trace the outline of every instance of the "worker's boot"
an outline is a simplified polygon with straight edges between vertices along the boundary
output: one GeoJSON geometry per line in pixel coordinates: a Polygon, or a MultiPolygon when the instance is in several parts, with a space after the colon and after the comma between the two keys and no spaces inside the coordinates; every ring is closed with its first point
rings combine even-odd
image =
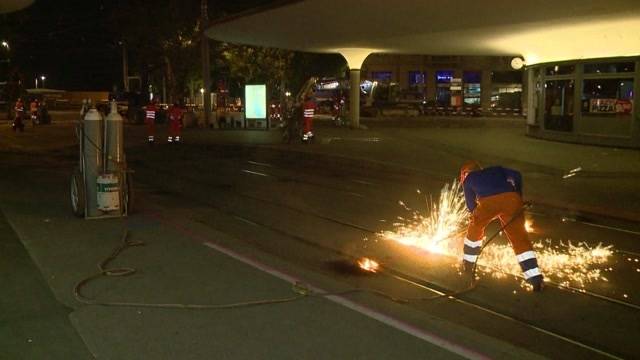
{"type": "Polygon", "coordinates": [[[472,274],[475,266],[475,263],[469,261],[463,260],[463,272],[470,275],[472,274]]]}
{"type": "Polygon", "coordinates": [[[529,284],[532,285],[534,293],[535,292],[541,292],[544,287],[544,280],[542,275],[538,275],[528,279],[529,284]]]}

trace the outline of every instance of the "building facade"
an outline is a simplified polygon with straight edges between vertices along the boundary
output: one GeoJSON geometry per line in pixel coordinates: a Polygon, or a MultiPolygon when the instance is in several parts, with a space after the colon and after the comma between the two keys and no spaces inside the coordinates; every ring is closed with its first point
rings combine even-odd
{"type": "Polygon", "coordinates": [[[614,58],[579,60],[552,63],[538,64],[528,68],[529,112],[527,119],[527,135],[554,140],[601,145],[640,148],[640,113],[634,105],[635,95],[640,89],[639,79],[640,57],[614,58]]]}
{"type": "Polygon", "coordinates": [[[393,55],[389,54],[371,54],[364,62],[361,72],[362,79],[398,84],[401,90],[401,96],[405,99],[419,99],[425,101],[427,113],[431,110],[444,110],[467,113],[471,109],[484,115],[509,116],[518,116],[526,113],[526,92],[524,71],[512,69],[510,65],[511,57],[469,56],[393,55]]]}
{"type": "Polygon", "coordinates": [[[426,113],[458,112],[466,115],[472,109],[486,116],[525,116],[528,136],[553,140],[587,144],[640,148],[640,112],[634,105],[635,95],[640,89],[640,57],[631,57],[577,60],[531,65],[525,70],[514,70],[510,65],[512,57],[447,56],[372,54],[364,62],[361,73],[362,78],[380,82],[398,84],[403,99],[424,100],[426,113]]]}

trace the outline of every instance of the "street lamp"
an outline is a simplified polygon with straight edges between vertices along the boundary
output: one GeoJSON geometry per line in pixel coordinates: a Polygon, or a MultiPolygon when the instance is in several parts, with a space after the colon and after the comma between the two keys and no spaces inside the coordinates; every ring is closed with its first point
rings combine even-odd
{"type": "Polygon", "coordinates": [[[46,77],[43,75],[40,77],[42,81],[42,88],[45,88],[45,83],[46,77]]]}
{"type": "Polygon", "coordinates": [[[10,50],[10,48],[8,42],[3,40],[0,44],[0,45],[4,47],[8,50],[10,50]]]}

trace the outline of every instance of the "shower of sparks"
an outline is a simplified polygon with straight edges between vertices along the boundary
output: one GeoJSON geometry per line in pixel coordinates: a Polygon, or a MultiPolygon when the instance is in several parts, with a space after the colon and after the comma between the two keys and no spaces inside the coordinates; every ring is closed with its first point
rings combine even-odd
{"type": "Polygon", "coordinates": [[[379,267],[379,263],[371,259],[365,257],[358,260],[358,264],[360,267],[362,269],[369,272],[373,272],[374,273],[378,271],[379,267]]]}
{"type": "Polygon", "coordinates": [[[447,184],[442,188],[438,203],[431,199],[427,199],[429,215],[424,217],[419,211],[411,210],[402,202],[398,203],[408,211],[413,211],[410,219],[398,217],[401,222],[394,222],[394,231],[385,231],[379,235],[399,242],[403,244],[420,248],[433,253],[448,254],[455,252],[457,247],[454,239],[459,239],[462,231],[467,222],[468,215],[464,198],[461,194],[460,184],[455,180],[451,185],[447,184]]]}
{"type": "MultiPolygon", "coordinates": [[[[405,217],[397,217],[397,221],[393,223],[393,230],[380,232],[377,236],[434,253],[455,257],[462,261],[462,243],[464,239],[469,216],[459,182],[454,180],[451,185],[447,184],[442,188],[438,201],[427,198],[427,216],[418,211],[411,209],[403,202],[398,203],[412,215],[405,217]]],[[[532,242],[537,254],[539,266],[547,279],[563,285],[583,288],[589,283],[597,281],[607,282],[604,272],[612,269],[604,266],[613,252],[613,247],[600,245],[591,248],[585,243],[560,242],[555,244],[549,239],[532,242]]],[[[510,245],[490,243],[483,251],[480,257],[478,271],[482,274],[498,278],[513,276],[521,276],[521,269],[510,245]]],[[[528,232],[536,232],[530,219],[525,226],[528,232]]]]}

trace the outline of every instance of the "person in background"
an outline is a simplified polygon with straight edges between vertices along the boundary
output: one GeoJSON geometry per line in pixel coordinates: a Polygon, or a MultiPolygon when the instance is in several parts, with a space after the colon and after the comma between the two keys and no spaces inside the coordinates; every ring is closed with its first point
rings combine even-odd
{"type": "Polygon", "coordinates": [[[32,123],[33,127],[34,126],[39,123],[38,118],[39,103],[37,99],[35,98],[34,97],[30,103],[30,115],[32,123]]]}
{"type": "Polygon", "coordinates": [[[304,102],[303,107],[303,130],[302,141],[311,141],[314,135],[312,131],[313,131],[313,120],[316,109],[316,104],[311,95],[307,95],[304,102]]]}
{"type": "Polygon", "coordinates": [[[24,124],[23,119],[25,115],[24,103],[23,102],[21,98],[18,98],[16,102],[14,107],[15,115],[14,121],[12,125],[12,129],[14,132],[18,131],[23,132],[24,130],[24,124]]]}
{"type": "Polygon", "coordinates": [[[181,135],[182,121],[184,112],[178,103],[179,102],[175,102],[170,108],[168,112],[169,120],[169,131],[168,142],[171,143],[173,142],[178,143],[181,141],[181,135]]]}
{"type": "Polygon", "coordinates": [[[157,107],[155,101],[156,100],[151,100],[146,107],[145,112],[146,116],[145,117],[145,123],[147,127],[147,133],[148,137],[147,139],[149,144],[154,144],[155,140],[155,123],[157,111],[157,107]]]}

